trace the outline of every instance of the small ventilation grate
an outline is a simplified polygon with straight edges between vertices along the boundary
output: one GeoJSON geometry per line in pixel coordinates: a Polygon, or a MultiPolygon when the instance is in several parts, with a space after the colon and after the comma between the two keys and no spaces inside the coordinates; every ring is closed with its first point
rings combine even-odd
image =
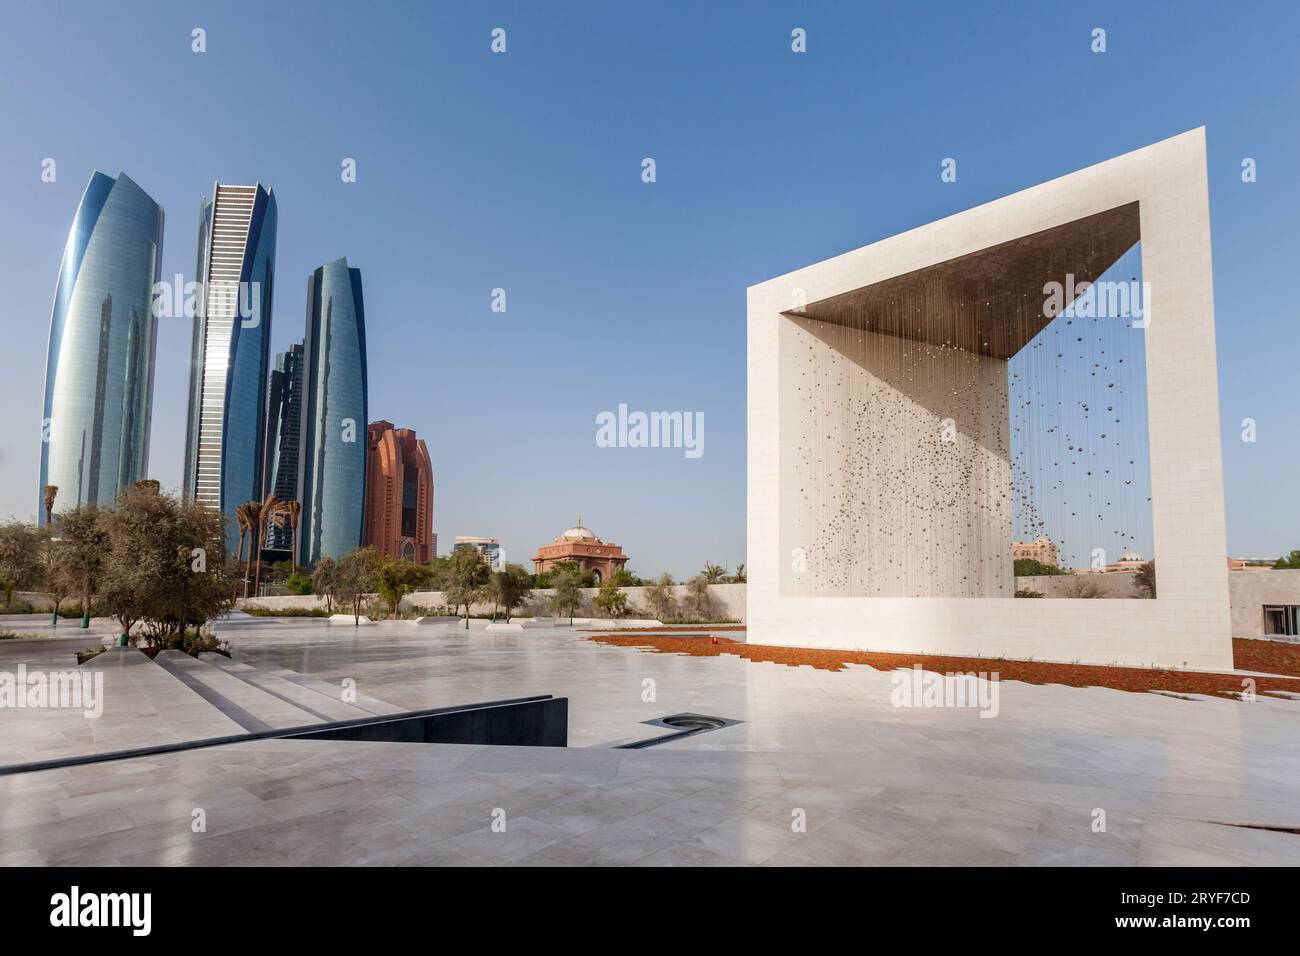
{"type": "Polygon", "coordinates": [[[701,715],[685,714],[667,717],[662,719],[663,724],[674,728],[700,730],[710,730],[719,729],[727,725],[726,721],[720,718],[701,715]]]}
{"type": "Polygon", "coordinates": [[[645,740],[620,745],[615,749],[641,749],[734,725],[741,721],[707,715],[692,713],[682,713],[642,722],[650,726],[667,728],[674,732],[645,740]]]}

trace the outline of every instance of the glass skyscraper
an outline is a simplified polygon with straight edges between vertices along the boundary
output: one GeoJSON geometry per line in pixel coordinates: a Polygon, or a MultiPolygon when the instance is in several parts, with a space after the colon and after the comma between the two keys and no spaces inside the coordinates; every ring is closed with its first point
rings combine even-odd
{"type": "Polygon", "coordinates": [[[215,183],[212,198],[201,201],[196,274],[200,287],[192,335],[190,387],[183,495],[227,514],[227,542],[233,554],[240,536],[233,512],[240,503],[263,498],[263,458],[278,209],[273,192],[260,185],[244,186],[215,183]]]}
{"type": "MultiPolygon", "coordinates": [[[[301,433],[303,390],[303,345],[293,343],[288,351],[277,355],[270,377],[270,389],[266,428],[265,463],[263,487],[282,501],[297,500],[299,471],[298,462],[301,433]]],[[[287,552],[292,546],[292,528],[286,523],[281,527],[271,526],[269,548],[287,552]]]]}
{"type": "MultiPolygon", "coordinates": [[[[52,310],[43,411],[39,501],[47,484],[59,487],[56,508],[60,511],[87,504],[112,505],[121,490],[147,474],[156,335],[152,300],[160,269],[164,219],[163,209],[123,172],[116,179],[96,170],[82,196],[63,253],[52,310]]],[[[43,503],[36,508],[44,523],[43,503]]]]}
{"type": "Polygon", "coordinates": [[[337,558],[359,546],[363,533],[367,446],[367,367],[361,271],[349,267],[345,257],[316,269],[308,282],[306,331],[304,340],[302,428],[299,455],[301,502],[299,563],[312,565],[322,556],[337,558]]]}

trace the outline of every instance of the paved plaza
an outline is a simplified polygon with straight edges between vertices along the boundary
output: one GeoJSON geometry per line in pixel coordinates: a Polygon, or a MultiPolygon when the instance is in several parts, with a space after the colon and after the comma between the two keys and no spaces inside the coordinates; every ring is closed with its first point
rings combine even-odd
{"type": "MultiPolygon", "coordinates": [[[[217,625],[234,659],[150,660],[134,649],[111,650],[88,665],[104,673],[104,716],[52,710],[0,710],[0,764],[12,764],[381,713],[545,694],[569,698],[568,749],[302,740],[267,740],[0,776],[0,864],[151,865],[474,864],[585,865],[1300,865],[1300,806],[1300,701],[1261,698],[1253,703],[1002,682],[997,717],[983,718],[975,708],[893,707],[891,674],[856,665],[838,672],[747,661],[734,656],[690,657],[601,645],[566,627],[530,628],[518,634],[393,622],[358,628],[318,621],[248,619],[217,625]],[[736,720],[730,726],[644,749],[617,749],[664,733],[646,722],[683,711],[736,720]],[[358,693],[347,701],[337,691],[350,679],[358,693]]],[[[45,637],[0,642],[0,668],[76,668],[75,651],[94,641],[45,637]]]]}

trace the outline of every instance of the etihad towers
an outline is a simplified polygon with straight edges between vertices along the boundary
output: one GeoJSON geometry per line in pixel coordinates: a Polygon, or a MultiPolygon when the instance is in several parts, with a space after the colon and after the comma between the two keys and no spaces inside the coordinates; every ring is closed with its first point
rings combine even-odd
{"type": "Polygon", "coordinates": [[[273,192],[262,185],[246,186],[215,183],[212,196],[201,202],[196,271],[199,289],[192,333],[189,403],[182,492],[185,499],[201,502],[228,515],[227,540],[232,549],[239,537],[233,510],[243,502],[263,497],[264,461],[269,356],[278,210],[273,192]]]}
{"type": "MultiPolygon", "coordinates": [[[[263,487],[266,492],[285,502],[298,500],[299,446],[301,438],[303,346],[296,342],[287,351],[277,355],[270,377],[265,446],[263,487]]],[[[267,536],[267,549],[286,552],[292,545],[292,528],[287,524],[272,525],[267,536]]]]}
{"type": "Polygon", "coordinates": [[[360,269],[350,268],[344,257],[315,269],[308,282],[306,329],[303,347],[303,400],[299,457],[301,504],[299,564],[312,565],[323,556],[337,558],[358,547],[363,537],[367,456],[367,370],[363,297],[360,269]]]}
{"type": "MultiPolygon", "coordinates": [[[[56,506],[60,511],[84,505],[112,505],[122,489],[145,476],[148,463],[156,334],[151,295],[159,277],[164,223],[163,209],[123,172],[114,178],[96,170],[91,177],[77,209],[62,257],[51,316],[43,412],[39,502],[47,485],[59,487],[56,506]]],[[[44,502],[36,510],[44,522],[44,502]]]]}

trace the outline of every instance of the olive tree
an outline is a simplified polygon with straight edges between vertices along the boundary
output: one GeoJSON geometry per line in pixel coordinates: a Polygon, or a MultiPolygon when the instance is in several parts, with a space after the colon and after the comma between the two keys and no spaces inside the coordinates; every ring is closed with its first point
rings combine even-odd
{"type": "Polygon", "coordinates": [[[317,560],[311,576],[311,585],[313,593],[325,599],[327,613],[332,613],[337,592],[339,576],[339,565],[332,557],[324,556],[317,560]]]}
{"type": "Polygon", "coordinates": [[[1133,584],[1138,593],[1143,597],[1153,599],[1157,597],[1156,586],[1156,574],[1154,561],[1147,561],[1140,566],[1134,576],[1133,584]]]}
{"type": "Polygon", "coordinates": [[[392,614],[396,617],[402,597],[427,584],[432,574],[427,568],[407,559],[380,559],[376,566],[376,587],[380,600],[389,605],[392,614]]]}
{"type": "Polygon", "coordinates": [[[488,590],[496,604],[504,610],[506,622],[509,622],[512,612],[530,600],[532,596],[532,575],[521,565],[508,563],[503,570],[492,572],[488,590]]]}
{"type": "Polygon", "coordinates": [[[713,614],[713,610],[708,577],[702,574],[693,578],[686,583],[687,591],[686,604],[691,614],[700,620],[709,620],[713,614]]]}
{"type": "Polygon", "coordinates": [[[664,573],[656,582],[647,586],[645,590],[645,600],[655,617],[662,621],[677,616],[677,604],[674,594],[675,581],[670,574],[664,573]]]}
{"type": "Polygon", "coordinates": [[[446,601],[454,608],[464,607],[467,624],[473,604],[483,597],[491,576],[491,569],[477,549],[470,547],[459,547],[452,553],[447,571],[446,601]]]}
{"type": "Polygon", "coordinates": [[[557,566],[552,572],[552,584],[554,592],[551,599],[551,607],[559,616],[568,616],[572,625],[574,615],[581,605],[581,577],[576,570],[569,568],[561,568],[557,566]]]}
{"type": "Polygon", "coordinates": [[[367,596],[375,592],[378,585],[378,571],[382,560],[375,550],[367,547],[355,549],[344,556],[338,563],[338,576],[335,595],[340,603],[351,608],[354,618],[354,625],[358,625],[362,607],[367,596]]]}
{"type": "Polygon", "coordinates": [[[57,627],[59,620],[59,611],[64,600],[74,592],[74,582],[64,572],[60,565],[59,542],[52,530],[51,526],[47,524],[42,530],[41,551],[41,562],[42,566],[41,585],[43,591],[52,601],[52,612],[51,627],[57,627]]]}
{"type": "Polygon", "coordinates": [[[41,582],[44,570],[41,559],[42,531],[33,525],[17,521],[11,521],[0,525],[0,589],[4,590],[6,610],[12,606],[13,591],[33,589],[41,582]]]}
{"type": "Polygon", "coordinates": [[[615,580],[611,579],[602,584],[597,595],[593,599],[593,603],[602,615],[617,619],[624,617],[628,612],[628,601],[627,594],[619,588],[615,580]]]}
{"type": "Polygon", "coordinates": [[[93,504],[69,510],[60,515],[57,535],[50,540],[51,568],[51,586],[61,582],[64,595],[71,594],[79,598],[82,612],[82,630],[89,627],[91,604],[99,588],[109,543],[105,518],[93,504]]]}
{"type": "Polygon", "coordinates": [[[160,493],[154,483],[140,482],[123,491],[114,508],[101,514],[106,545],[100,578],[100,600],[116,616],[126,638],[137,623],[147,623],[150,639],[159,641],[175,633],[183,640],[188,624],[201,625],[230,605],[231,582],[226,577],[224,515],[199,503],[182,505],[171,495],[160,493]]]}

